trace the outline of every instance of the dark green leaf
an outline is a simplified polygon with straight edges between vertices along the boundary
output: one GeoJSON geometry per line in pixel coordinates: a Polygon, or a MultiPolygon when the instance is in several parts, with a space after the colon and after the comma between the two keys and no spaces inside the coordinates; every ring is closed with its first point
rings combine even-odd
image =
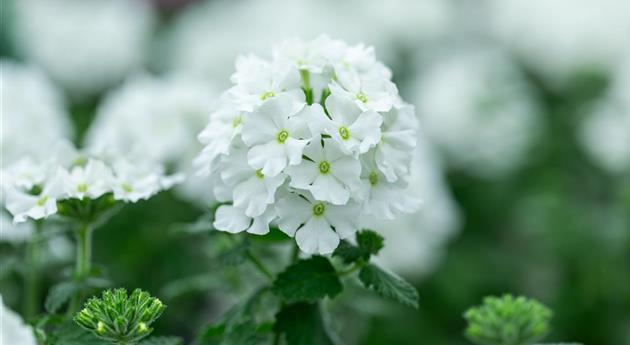
{"type": "Polygon", "coordinates": [[[307,303],[299,303],[284,306],[276,316],[276,322],[274,326],[274,332],[283,335],[288,345],[333,345],[336,343],[331,336],[326,326],[319,307],[317,304],[307,303]]]}
{"type": "Polygon", "coordinates": [[[384,247],[384,238],[373,230],[365,229],[357,232],[356,237],[358,246],[366,253],[369,255],[377,255],[380,250],[384,247]]]}
{"type": "Polygon", "coordinates": [[[341,258],[345,264],[350,264],[364,257],[364,251],[357,246],[353,245],[348,242],[344,240],[340,242],[339,246],[334,250],[333,256],[341,258]]]}
{"type": "Polygon", "coordinates": [[[286,302],[291,303],[299,301],[306,301],[313,302],[318,300],[327,296],[333,298],[344,289],[338,277],[335,269],[332,265],[329,260],[321,256],[314,256],[305,260],[300,260],[286,269],[285,271],[279,274],[272,287],[272,292],[286,302]]]}
{"type": "Polygon", "coordinates": [[[46,310],[50,313],[55,313],[80,289],[80,285],[75,282],[71,281],[66,281],[55,285],[51,288],[49,292],[45,302],[45,306],[46,310]]]}
{"type": "Polygon", "coordinates": [[[359,277],[364,286],[376,292],[380,295],[394,300],[411,307],[418,308],[419,298],[417,290],[410,284],[400,277],[397,276],[392,273],[387,272],[372,264],[368,264],[362,268],[359,274],[359,277]]]}
{"type": "Polygon", "coordinates": [[[183,339],[176,337],[175,337],[154,336],[140,342],[139,345],[184,345],[183,339]]]}

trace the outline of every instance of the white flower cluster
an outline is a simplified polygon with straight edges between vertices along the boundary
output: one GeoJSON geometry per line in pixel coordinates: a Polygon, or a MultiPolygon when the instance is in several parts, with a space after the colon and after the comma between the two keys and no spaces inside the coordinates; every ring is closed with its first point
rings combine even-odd
{"type": "Polygon", "coordinates": [[[356,233],[362,214],[391,220],[398,214],[415,210],[419,202],[405,193],[416,137],[417,125],[413,107],[403,102],[391,80],[391,72],[375,58],[373,48],[362,45],[349,46],[342,42],[321,36],[311,42],[288,41],[274,48],[272,61],[267,61],[251,55],[238,58],[232,81],[236,84],[224,93],[217,108],[210,116],[209,124],[199,137],[206,146],[197,159],[202,174],[211,176],[217,200],[233,204],[220,206],[216,212],[215,227],[224,231],[263,234],[269,231],[269,224],[274,221],[282,231],[295,238],[300,249],[307,253],[331,253],[341,240],[356,233]]]}
{"type": "Polygon", "coordinates": [[[7,210],[13,215],[15,223],[24,222],[29,218],[41,220],[58,212],[57,202],[68,199],[96,199],[110,193],[115,201],[136,202],[141,199],[146,199],[160,191],[168,188],[179,181],[179,176],[164,176],[160,166],[148,164],[139,164],[137,160],[118,156],[114,158],[98,157],[79,152],[66,142],[61,142],[53,149],[53,153],[47,160],[37,160],[25,157],[1,170],[2,182],[3,202],[7,210]]]}

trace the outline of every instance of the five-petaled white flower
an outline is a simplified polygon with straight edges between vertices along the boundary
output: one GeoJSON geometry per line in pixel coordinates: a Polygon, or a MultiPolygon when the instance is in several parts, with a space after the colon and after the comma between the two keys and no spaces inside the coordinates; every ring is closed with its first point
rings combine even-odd
{"type": "Polygon", "coordinates": [[[276,209],[279,217],[278,223],[279,229],[291,236],[295,236],[299,248],[306,253],[330,254],[338,246],[340,239],[345,239],[357,232],[357,215],[360,209],[358,204],[351,202],[344,205],[334,205],[324,201],[320,201],[308,195],[289,194],[278,201],[276,209]]]}
{"type": "Polygon", "coordinates": [[[83,199],[85,197],[95,199],[108,192],[113,177],[111,171],[103,162],[91,159],[89,159],[85,166],[73,166],[70,171],[61,170],[64,191],[69,196],[73,198],[83,199]]]}
{"type": "Polygon", "coordinates": [[[243,126],[242,137],[243,142],[252,148],[248,151],[247,160],[254,169],[260,169],[265,176],[276,176],[288,165],[298,165],[302,159],[302,153],[311,136],[304,117],[298,115],[305,105],[302,99],[295,97],[291,94],[283,94],[272,99],[260,106],[257,110],[250,114],[243,126]]]}
{"type": "Polygon", "coordinates": [[[325,103],[330,119],[320,105],[315,105],[310,113],[312,119],[309,123],[313,131],[317,132],[321,132],[331,136],[339,144],[342,151],[346,154],[353,154],[356,158],[360,154],[367,152],[370,148],[375,146],[381,140],[381,131],[380,127],[383,121],[382,116],[372,110],[363,111],[350,100],[344,97],[332,93],[327,99],[325,103]]]}
{"type": "Polygon", "coordinates": [[[304,189],[310,191],[316,199],[332,203],[338,205],[346,204],[350,198],[351,192],[357,189],[360,183],[359,178],[361,167],[359,160],[355,159],[351,156],[346,155],[340,150],[339,146],[335,141],[328,139],[322,139],[315,137],[307,146],[304,151],[305,157],[303,163],[297,166],[291,166],[287,168],[287,172],[291,179],[290,186],[295,188],[304,189]]]}

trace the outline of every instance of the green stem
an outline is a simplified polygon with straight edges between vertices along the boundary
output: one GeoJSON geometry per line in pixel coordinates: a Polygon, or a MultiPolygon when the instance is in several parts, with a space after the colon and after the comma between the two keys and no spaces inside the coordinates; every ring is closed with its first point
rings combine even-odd
{"type": "Polygon", "coordinates": [[[360,261],[356,262],[355,262],[353,266],[351,268],[344,271],[341,271],[337,272],[337,276],[345,276],[350,274],[362,268],[365,264],[364,262],[360,261]]]}
{"type": "Polygon", "coordinates": [[[274,281],[274,276],[259,259],[255,256],[254,256],[252,252],[248,250],[246,253],[246,256],[259,271],[264,275],[272,282],[274,281]]]}
{"type": "Polygon", "coordinates": [[[307,104],[312,106],[313,102],[313,91],[310,85],[310,74],[308,70],[301,69],[300,71],[300,75],[302,80],[302,87],[304,91],[307,104]]]}
{"type": "Polygon", "coordinates": [[[34,231],[27,247],[27,255],[26,260],[27,272],[25,286],[24,314],[27,319],[36,315],[38,311],[40,293],[39,289],[40,259],[41,242],[40,240],[43,224],[41,221],[36,221],[35,224],[34,231]]]}
{"type": "MultiPolygon", "coordinates": [[[[92,229],[89,224],[83,223],[75,230],[76,248],[76,263],[74,277],[77,282],[82,282],[89,276],[91,269],[92,229]]],[[[73,297],[68,308],[68,314],[72,315],[79,309],[82,298],[82,292],[78,291],[73,297]]]]}
{"type": "Polygon", "coordinates": [[[299,248],[296,243],[294,241],[291,256],[291,262],[294,263],[299,259],[299,248]]]}

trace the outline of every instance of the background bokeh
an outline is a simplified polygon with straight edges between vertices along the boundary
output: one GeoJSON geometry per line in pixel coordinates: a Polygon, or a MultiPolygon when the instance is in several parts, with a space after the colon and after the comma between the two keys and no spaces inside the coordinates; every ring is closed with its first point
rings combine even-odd
{"type": "MultiPolygon", "coordinates": [[[[2,57],[2,168],[24,154],[46,155],[52,141],[66,137],[83,147],[136,150],[190,176],[185,185],[125,208],[95,233],[95,260],[118,286],[144,288],[170,305],[155,332],[182,336],[188,339],[256,284],[257,274],[244,266],[221,268],[214,255],[220,243],[204,232],[182,234],[181,229],[203,216],[211,204],[210,186],[192,173],[192,160],[200,147],[194,137],[204,126],[213,102],[227,85],[238,53],[270,54],[272,44],[293,37],[311,39],[322,33],[348,42],[375,45],[377,57],[390,67],[403,98],[415,105],[421,127],[419,147],[413,163],[411,192],[424,200],[423,210],[390,223],[375,224],[388,240],[379,261],[414,282],[420,292],[421,306],[418,311],[377,300],[359,289],[349,288],[330,308],[335,327],[347,344],[465,344],[463,312],[486,295],[512,292],[537,298],[554,310],[552,341],[577,341],[590,345],[630,345],[630,3],[626,0],[390,0],[386,1],[226,0],[2,0],[1,7],[0,53],[2,57]]],[[[21,260],[30,225],[15,227],[3,211],[0,241],[0,291],[6,304],[20,311],[23,269],[21,260]]],[[[61,232],[47,244],[46,286],[60,279],[73,257],[69,234],[61,232]]]]}

